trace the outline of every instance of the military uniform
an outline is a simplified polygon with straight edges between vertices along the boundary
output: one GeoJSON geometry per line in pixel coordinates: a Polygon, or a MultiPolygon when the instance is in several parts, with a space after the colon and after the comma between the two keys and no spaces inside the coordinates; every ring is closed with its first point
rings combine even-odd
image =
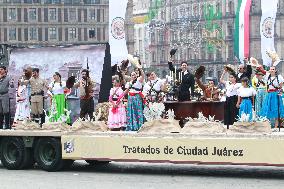
{"type": "Polygon", "coordinates": [[[44,98],[44,89],[47,85],[45,80],[40,78],[36,78],[32,77],[29,81],[31,88],[31,114],[32,114],[34,118],[36,118],[40,116],[43,116],[43,108],[44,98]]]}
{"type": "Polygon", "coordinates": [[[5,76],[1,78],[0,79],[0,129],[3,129],[3,124],[4,118],[5,116],[5,127],[6,129],[10,129],[10,112],[9,107],[10,109],[9,96],[9,87],[14,87],[10,82],[11,78],[9,76],[5,76]]]}

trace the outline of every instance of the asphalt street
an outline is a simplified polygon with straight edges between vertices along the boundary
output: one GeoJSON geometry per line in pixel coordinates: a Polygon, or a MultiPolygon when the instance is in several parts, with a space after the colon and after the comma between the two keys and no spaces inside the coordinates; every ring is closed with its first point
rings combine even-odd
{"type": "Polygon", "coordinates": [[[109,189],[130,189],[134,188],[161,189],[173,188],[198,189],[208,188],[213,189],[245,189],[249,188],[258,189],[273,188],[280,189],[284,188],[284,168],[272,167],[227,166],[203,165],[184,165],[162,164],[134,163],[113,163],[103,166],[93,167],[82,161],[76,161],[70,169],[59,172],[46,172],[36,168],[28,170],[7,170],[0,164],[0,188],[3,189],[51,189],[78,189],[92,188],[109,189]]]}

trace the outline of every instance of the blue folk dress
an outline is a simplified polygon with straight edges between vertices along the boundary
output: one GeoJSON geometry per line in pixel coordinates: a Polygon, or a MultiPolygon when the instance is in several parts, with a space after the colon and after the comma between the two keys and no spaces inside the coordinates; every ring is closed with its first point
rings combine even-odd
{"type": "Polygon", "coordinates": [[[252,100],[256,94],[256,90],[254,88],[250,87],[241,87],[238,91],[238,96],[241,97],[241,102],[239,112],[239,117],[241,117],[243,113],[244,114],[249,115],[249,120],[252,121],[253,113],[253,107],[252,100]]]}
{"type": "Polygon", "coordinates": [[[276,77],[271,77],[269,73],[268,75],[265,76],[264,79],[267,85],[267,92],[268,92],[264,101],[263,106],[261,112],[261,116],[264,117],[268,118],[271,121],[275,121],[273,120],[279,117],[282,118],[284,117],[284,109],[282,97],[279,94],[279,89],[281,82],[282,84],[284,80],[282,76],[280,75],[279,75],[276,77]]]}
{"type": "Polygon", "coordinates": [[[142,92],[143,84],[139,81],[138,80],[133,84],[128,83],[125,87],[129,89],[128,97],[127,108],[127,124],[126,131],[138,131],[143,124],[144,123],[143,110],[143,97],[142,92]]]}

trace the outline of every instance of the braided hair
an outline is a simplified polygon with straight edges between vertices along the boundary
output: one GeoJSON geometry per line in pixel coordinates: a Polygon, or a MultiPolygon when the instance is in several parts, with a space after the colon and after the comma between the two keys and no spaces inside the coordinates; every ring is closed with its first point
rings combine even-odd
{"type": "MultiPolygon", "coordinates": [[[[60,81],[60,86],[62,87],[61,74],[59,72],[55,72],[56,73],[53,75],[57,75],[59,77],[60,81]]],[[[55,84],[55,82],[54,80],[52,87],[53,88],[55,84]]]]}

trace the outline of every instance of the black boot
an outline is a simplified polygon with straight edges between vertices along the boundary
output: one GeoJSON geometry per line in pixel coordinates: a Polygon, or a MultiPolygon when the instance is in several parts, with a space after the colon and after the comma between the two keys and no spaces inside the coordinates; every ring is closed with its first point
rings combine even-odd
{"type": "Polygon", "coordinates": [[[45,114],[44,113],[40,115],[41,123],[40,124],[46,123],[45,122],[45,114]]]}
{"type": "Polygon", "coordinates": [[[37,123],[39,123],[39,118],[38,120],[39,116],[35,114],[32,115],[32,120],[37,123]]]}
{"type": "Polygon", "coordinates": [[[0,114],[0,129],[3,129],[3,124],[4,118],[4,114],[0,114]]]}
{"type": "Polygon", "coordinates": [[[6,113],[4,114],[5,120],[5,129],[11,129],[10,117],[10,113],[6,113]]]}

